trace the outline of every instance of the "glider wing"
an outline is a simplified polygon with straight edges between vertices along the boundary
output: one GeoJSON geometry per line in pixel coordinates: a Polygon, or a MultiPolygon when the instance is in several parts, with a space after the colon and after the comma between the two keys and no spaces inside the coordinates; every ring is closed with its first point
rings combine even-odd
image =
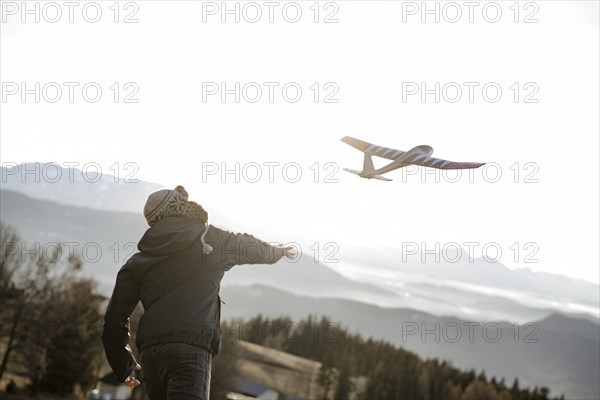
{"type": "Polygon", "coordinates": [[[372,144],[364,141],[347,136],[341,139],[343,142],[361,151],[372,156],[376,156],[384,158],[391,160],[395,160],[405,154],[406,152],[372,144]]]}
{"type": "Polygon", "coordinates": [[[479,168],[486,163],[462,162],[455,162],[436,158],[428,156],[425,154],[417,154],[408,158],[404,161],[408,164],[412,164],[427,167],[441,169],[468,169],[479,168]]]}

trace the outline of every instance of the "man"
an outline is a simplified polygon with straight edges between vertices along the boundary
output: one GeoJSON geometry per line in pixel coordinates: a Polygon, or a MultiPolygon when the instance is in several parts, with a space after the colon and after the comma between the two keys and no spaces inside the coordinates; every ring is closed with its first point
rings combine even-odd
{"type": "Polygon", "coordinates": [[[284,256],[294,258],[296,254],[293,248],[270,245],[248,234],[236,234],[208,225],[208,214],[201,206],[188,200],[188,194],[181,185],[173,190],[164,189],[150,194],[144,208],[144,215],[150,227],[138,243],[138,253],[134,254],[118,272],[113,293],[105,315],[102,339],[107,359],[119,381],[133,388],[141,383],[132,375],[139,367],[129,345],[129,317],[140,300],[144,309],[138,328],[136,342],[139,352],[144,385],[150,400],[181,399],[209,399],[211,358],[220,350],[220,283],[225,271],[235,265],[246,264],[273,264],[284,256]]]}

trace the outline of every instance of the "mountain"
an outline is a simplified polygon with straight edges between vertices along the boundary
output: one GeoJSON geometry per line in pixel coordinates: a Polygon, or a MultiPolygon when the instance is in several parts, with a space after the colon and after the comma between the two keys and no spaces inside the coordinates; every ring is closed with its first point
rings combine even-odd
{"type": "Polygon", "coordinates": [[[0,220],[15,227],[23,239],[23,245],[30,249],[37,245],[42,248],[57,242],[71,242],[70,247],[75,255],[83,257],[85,272],[99,280],[103,294],[110,294],[118,269],[136,249],[136,244],[148,227],[141,213],[106,211],[61,204],[54,201],[39,200],[17,192],[0,190],[0,220]]]}
{"type": "Polygon", "coordinates": [[[139,212],[143,206],[147,197],[152,192],[165,187],[157,184],[136,179],[136,173],[139,168],[135,163],[127,163],[103,168],[99,164],[90,163],[77,167],[70,167],[66,162],[62,165],[55,163],[17,163],[13,165],[0,167],[0,172],[2,179],[2,189],[17,191],[38,199],[51,200],[64,204],[104,210],[119,211],[139,212]]]}
{"type": "Polygon", "coordinates": [[[485,323],[457,318],[441,317],[407,308],[384,308],[346,299],[332,298],[315,298],[294,295],[285,291],[262,285],[223,287],[221,294],[227,304],[222,307],[223,319],[238,318],[249,319],[259,313],[268,317],[290,316],[294,322],[309,315],[328,316],[343,326],[364,336],[387,340],[425,358],[437,358],[449,360],[458,368],[484,370],[487,376],[504,377],[509,385],[516,376],[523,386],[548,386],[554,395],[566,394],[566,398],[581,399],[600,399],[600,324],[554,313],[544,319],[526,324],[519,324],[503,321],[485,323]]]}
{"type": "Polygon", "coordinates": [[[424,255],[419,252],[407,255],[399,248],[379,248],[355,247],[346,250],[343,255],[344,267],[352,277],[367,282],[376,281],[389,290],[395,290],[403,293],[407,296],[421,298],[426,302],[438,302],[442,299],[453,298],[453,304],[446,304],[449,311],[456,316],[455,308],[462,307],[470,316],[490,320],[506,317],[510,314],[515,321],[526,321],[546,315],[548,310],[593,317],[596,322],[600,316],[600,290],[597,284],[561,275],[533,271],[528,268],[510,270],[498,261],[481,258],[473,258],[464,248],[455,249],[454,253],[430,254],[424,255]],[[531,308],[526,310],[514,305],[525,304],[531,308]],[[483,297],[486,305],[479,303],[483,297]]]}
{"type": "MultiPolygon", "coordinates": [[[[305,250],[297,263],[282,261],[272,266],[237,266],[226,274],[223,284],[263,284],[279,288],[296,294],[315,297],[342,297],[387,307],[403,307],[417,309],[439,315],[455,316],[479,321],[506,320],[523,322],[540,319],[556,311],[577,314],[566,305],[585,304],[586,315],[596,322],[598,306],[592,306],[598,297],[598,286],[557,275],[546,274],[542,275],[552,285],[555,294],[544,290],[536,279],[520,279],[522,272],[510,270],[499,264],[486,265],[466,263],[456,263],[452,265],[416,265],[398,262],[403,259],[391,249],[382,249],[380,253],[366,251],[362,258],[352,258],[358,252],[347,248],[337,264],[314,263],[309,250],[305,250]],[[515,281],[515,290],[507,286],[511,275],[515,281]]],[[[69,241],[73,250],[84,257],[85,271],[97,279],[104,294],[110,294],[117,271],[136,250],[137,242],[148,227],[140,211],[135,213],[93,209],[32,198],[16,191],[0,190],[0,219],[4,222],[14,225],[28,242],[37,242],[40,246],[59,241],[69,241]]],[[[211,223],[236,231],[234,224],[217,212],[211,211],[211,223]]]]}
{"type": "MultiPolygon", "coordinates": [[[[110,295],[118,269],[136,250],[137,243],[148,227],[141,213],[118,212],[103,210],[94,210],[82,207],[62,204],[52,201],[35,199],[14,191],[0,190],[0,221],[15,226],[30,249],[37,243],[41,247],[60,241],[69,242],[72,250],[85,259],[84,270],[100,282],[100,288],[105,295],[110,295]]],[[[371,284],[353,281],[319,263],[315,263],[310,257],[302,257],[296,263],[281,261],[275,266],[237,266],[227,273],[223,284],[256,283],[265,283],[280,287],[295,293],[317,296],[329,295],[350,298],[368,298],[381,301],[394,301],[396,294],[371,284]]],[[[219,223],[221,219],[217,216],[212,219],[219,223]]]]}

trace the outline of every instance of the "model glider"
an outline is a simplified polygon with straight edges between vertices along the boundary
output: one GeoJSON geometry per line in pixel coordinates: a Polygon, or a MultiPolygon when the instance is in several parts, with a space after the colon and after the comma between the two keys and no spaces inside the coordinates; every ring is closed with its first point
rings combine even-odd
{"type": "Polygon", "coordinates": [[[382,175],[388,172],[411,165],[415,165],[440,169],[469,169],[478,168],[486,163],[460,162],[454,162],[436,158],[430,157],[433,152],[433,148],[427,145],[423,145],[417,146],[406,152],[376,145],[347,136],[341,139],[343,142],[363,152],[364,154],[363,170],[359,171],[346,168],[343,169],[366,179],[377,179],[387,181],[392,181],[392,179],[387,178],[382,175]],[[375,169],[371,156],[378,156],[392,161],[382,168],[375,169]]]}

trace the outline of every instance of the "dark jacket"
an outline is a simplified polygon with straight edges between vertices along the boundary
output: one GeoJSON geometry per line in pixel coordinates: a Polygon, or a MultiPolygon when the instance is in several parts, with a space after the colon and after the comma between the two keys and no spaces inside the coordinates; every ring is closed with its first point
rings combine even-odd
{"type": "Polygon", "coordinates": [[[108,361],[120,382],[124,381],[137,366],[129,345],[129,316],[141,299],[144,311],[139,323],[136,339],[136,345],[140,351],[152,345],[171,342],[186,343],[203,347],[216,355],[220,348],[220,300],[219,295],[220,283],[225,271],[235,265],[246,264],[272,264],[283,256],[282,248],[272,246],[248,234],[237,234],[220,229],[211,225],[203,240],[214,248],[210,254],[203,254],[201,235],[204,231],[204,224],[194,218],[182,216],[169,216],[160,220],[147,230],[138,245],[139,252],[133,255],[119,271],[113,293],[105,315],[102,339],[108,361]]]}

